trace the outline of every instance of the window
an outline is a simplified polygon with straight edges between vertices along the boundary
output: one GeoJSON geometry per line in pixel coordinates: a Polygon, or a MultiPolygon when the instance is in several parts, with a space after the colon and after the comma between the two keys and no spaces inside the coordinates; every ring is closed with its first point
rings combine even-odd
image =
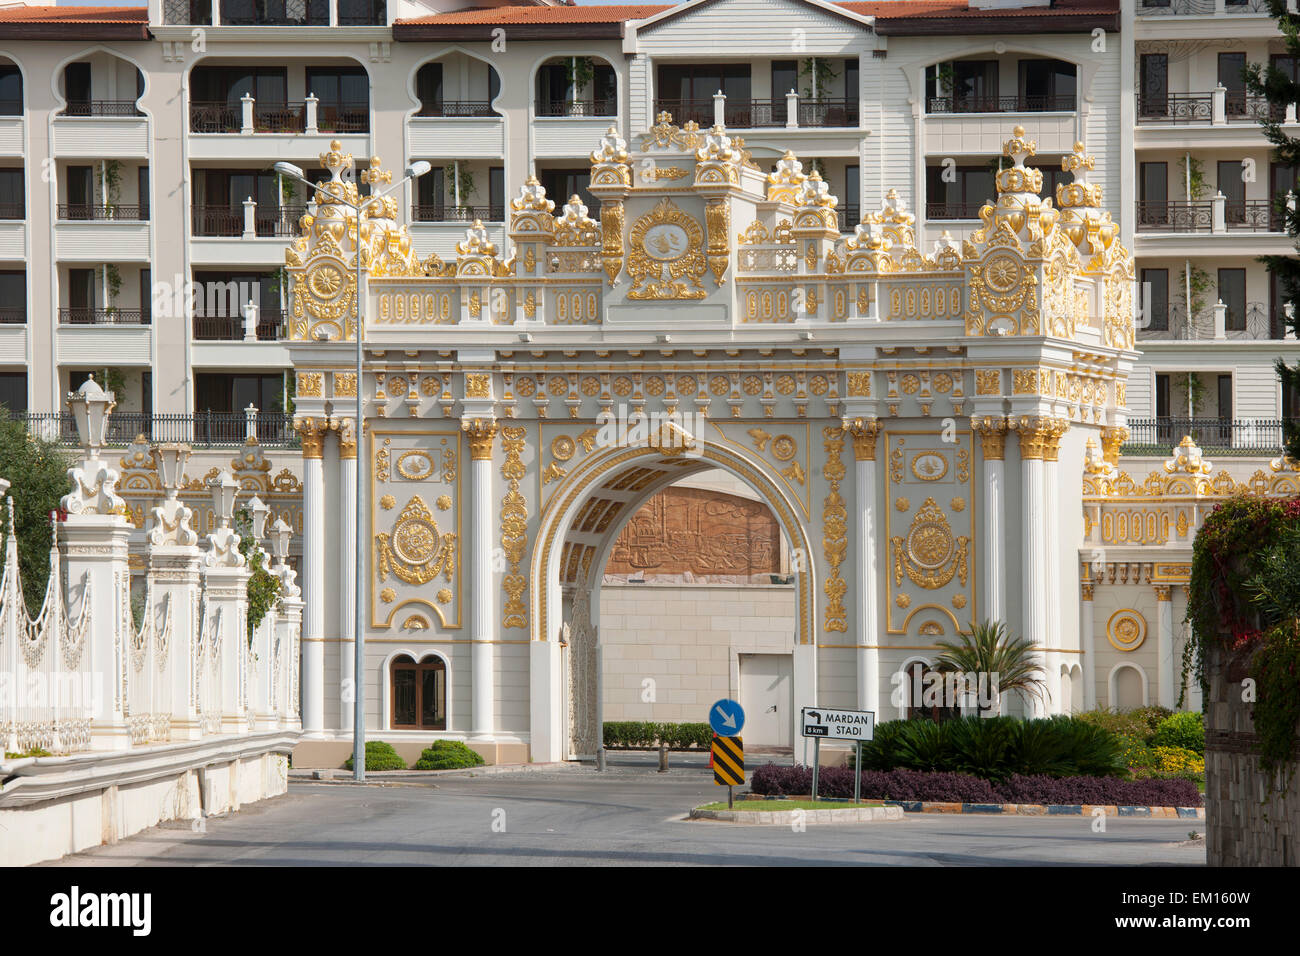
{"type": "Polygon", "coordinates": [[[1076,83],[1077,69],[1074,64],[1052,59],[1023,59],[1019,61],[1018,91],[1020,108],[1027,111],[1044,110],[1070,111],[1076,109],[1076,83]]]}
{"type": "Polygon", "coordinates": [[[68,305],[71,310],[78,311],[94,310],[95,306],[95,269],[68,269],[69,285],[68,305]]]}
{"type": "Polygon", "coordinates": [[[489,221],[505,221],[505,199],[504,168],[499,166],[489,167],[489,221]]]}
{"type": "Polygon", "coordinates": [[[87,62],[77,62],[66,65],[64,72],[64,87],[68,113],[74,115],[89,115],[89,107],[91,99],[91,65],[87,62]]]}
{"type": "Polygon", "coordinates": [[[999,60],[958,60],[927,67],[926,74],[927,97],[931,112],[989,112],[998,110],[998,90],[999,60]]]}
{"type": "Polygon", "coordinates": [[[318,128],[323,131],[363,132],[369,129],[369,77],[363,67],[308,68],[306,72],[307,90],[318,98],[318,128]]]}
{"type": "Polygon", "coordinates": [[[1246,63],[1246,55],[1243,51],[1218,54],[1218,83],[1227,89],[1226,100],[1226,111],[1228,115],[1244,115],[1246,111],[1246,88],[1243,73],[1246,63]]]}
{"type": "Polygon", "coordinates": [[[1169,312],[1168,289],[1169,276],[1168,269],[1159,269],[1143,268],[1141,272],[1141,290],[1142,300],[1139,305],[1144,311],[1143,316],[1146,321],[1145,328],[1154,331],[1167,331],[1169,327],[1169,312]]]}
{"type": "Polygon", "coordinates": [[[1218,189],[1226,197],[1225,210],[1225,221],[1230,224],[1240,224],[1246,221],[1245,183],[1243,179],[1243,166],[1239,160],[1217,161],[1216,168],[1218,189]]]}
{"type": "Polygon", "coordinates": [[[446,666],[440,657],[427,657],[417,665],[410,656],[400,655],[390,664],[391,692],[391,728],[399,729],[446,730],[446,666]]]}
{"type": "Polygon", "coordinates": [[[137,169],[137,191],[139,211],[139,218],[146,221],[149,217],[150,192],[149,167],[143,166],[137,169]]]}
{"type": "Polygon", "coordinates": [[[1172,222],[1168,200],[1168,165],[1164,162],[1142,162],[1139,168],[1139,194],[1137,228],[1169,226],[1172,222]]]}
{"type": "Polygon", "coordinates": [[[283,406],[283,374],[195,373],[197,415],[210,411],[216,414],[242,413],[250,403],[264,413],[280,410],[283,406]]]}
{"type": "Polygon", "coordinates": [[[1155,379],[1155,405],[1157,418],[1168,418],[1170,414],[1170,374],[1156,374],[1155,379]]]}
{"type": "Polygon", "coordinates": [[[844,61],[844,95],[847,100],[856,107],[860,96],[859,58],[849,58],[844,61]]]}
{"type": "Polygon", "coordinates": [[[1166,116],[1169,109],[1168,78],[1168,54],[1143,54],[1140,59],[1141,86],[1139,92],[1139,114],[1143,116],[1166,116]]]}
{"type": "Polygon", "coordinates": [[[798,60],[774,60],[771,64],[771,96],[774,102],[784,97],[792,90],[798,92],[798,60]]]}
{"type": "Polygon", "coordinates": [[[851,164],[845,166],[845,184],[843,202],[840,204],[844,215],[844,224],[847,230],[852,230],[861,220],[860,197],[860,188],[861,182],[859,165],[851,164]]]}
{"type": "Polygon", "coordinates": [[[0,271],[0,324],[25,324],[27,317],[26,272],[21,270],[0,271]]]}
{"type": "Polygon", "coordinates": [[[24,413],[28,410],[27,377],[26,372],[2,372],[0,376],[0,405],[7,409],[11,413],[24,413]]]}
{"type": "Polygon", "coordinates": [[[1283,383],[1281,399],[1282,417],[1293,420],[1300,419],[1300,389],[1293,388],[1287,383],[1283,383]]]}
{"type": "MultiPolygon", "coordinates": [[[[657,89],[659,97],[667,99],[695,101],[707,101],[711,110],[713,95],[720,90],[727,96],[728,100],[746,103],[751,99],[751,74],[749,64],[703,64],[699,65],[661,65],[658,70],[658,82],[657,89]]],[[[675,122],[682,122],[675,117],[675,122]]]]}
{"type": "Polygon", "coordinates": [[[417,95],[421,104],[419,115],[441,115],[443,102],[443,63],[426,63],[418,70],[416,79],[417,95]]]}
{"type": "Polygon", "coordinates": [[[149,324],[151,320],[152,295],[151,291],[151,269],[144,268],[139,271],[139,282],[138,293],[142,324],[149,324]]]}
{"type": "Polygon", "coordinates": [[[1232,380],[1232,374],[1219,374],[1217,380],[1218,417],[1222,420],[1229,420],[1233,417],[1232,380]]]}
{"type": "Polygon", "coordinates": [[[1229,331],[1244,331],[1246,327],[1246,270],[1242,268],[1218,269],[1218,299],[1226,305],[1225,329],[1229,331]]]}
{"type": "Polygon", "coordinates": [[[23,100],[22,75],[16,66],[0,66],[0,115],[13,116],[21,115],[23,110],[23,100]]]}
{"type": "Polygon", "coordinates": [[[16,169],[0,169],[0,219],[11,220],[21,220],[25,218],[25,203],[24,172],[22,168],[16,169]]]}
{"type": "Polygon", "coordinates": [[[926,215],[927,219],[974,219],[978,217],[981,206],[986,202],[991,202],[996,194],[992,163],[986,165],[957,167],[949,173],[943,166],[932,166],[927,169],[926,215]]]}
{"type": "Polygon", "coordinates": [[[417,208],[415,217],[417,221],[442,221],[445,214],[446,200],[444,167],[436,166],[417,180],[417,208]]]}
{"type": "Polygon", "coordinates": [[[1285,339],[1288,329],[1286,313],[1286,307],[1288,300],[1285,284],[1279,275],[1270,272],[1270,322],[1269,337],[1276,340],[1285,339]]]}
{"type": "Polygon", "coordinates": [[[589,58],[562,57],[550,62],[539,68],[536,79],[536,111],[539,116],[587,115],[617,115],[616,77],[613,68],[607,63],[589,58]],[[591,74],[580,87],[571,78],[582,79],[583,66],[580,60],[586,60],[591,74]]]}
{"type": "Polygon", "coordinates": [[[192,99],[196,102],[223,102],[233,106],[238,106],[243,95],[251,94],[259,104],[285,104],[287,100],[287,70],[282,67],[209,67],[195,68],[192,81],[192,99]]]}

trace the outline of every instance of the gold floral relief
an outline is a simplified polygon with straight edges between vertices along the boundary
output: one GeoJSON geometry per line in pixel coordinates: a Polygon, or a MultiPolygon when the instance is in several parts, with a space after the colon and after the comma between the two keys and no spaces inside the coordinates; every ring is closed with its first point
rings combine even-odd
{"type": "Polygon", "coordinates": [[[703,251],[704,232],[698,221],[681,210],[666,196],[648,213],[638,218],[630,231],[627,270],[634,281],[627,298],[635,300],[678,299],[703,299],[707,293],[700,281],[707,268],[703,251]]]}
{"type": "Polygon", "coordinates": [[[391,573],[407,584],[424,585],[441,574],[447,582],[452,581],[456,566],[457,539],[455,533],[440,533],[433,515],[419,495],[414,495],[403,509],[390,533],[380,533],[375,535],[377,572],[382,583],[391,573]]]}
{"type": "Polygon", "coordinates": [[[523,598],[527,585],[527,577],[519,572],[527,546],[527,501],[519,491],[520,482],[527,472],[521,458],[527,429],[522,426],[504,426],[502,430],[502,440],[505,456],[501,471],[508,484],[508,489],[502,501],[500,516],[502,548],[509,566],[503,578],[502,588],[506,595],[501,628],[527,627],[527,608],[523,598]]]}
{"type": "Polygon", "coordinates": [[[847,613],[843,601],[848,588],[839,570],[847,555],[847,506],[838,489],[847,472],[842,460],[844,443],[843,430],[840,426],[831,426],[823,428],[823,435],[826,461],[822,471],[829,489],[823,503],[823,552],[830,572],[823,589],[827,599],[823,629],[827,632],[847,632],[847,613]]]}
{"type": "Polygon", "coordinates": [[[905,574],[914,584],[926,589],[933,590],[946,586],[956,575],[963,587],[967,584],[969,539],[965,536],[954,537],[948,520],[933,498],[926,498],[914,516],[906,536],[894,536],[890,539],[893,558],[893,573],[895,586],[901,586],[905,574]]]}

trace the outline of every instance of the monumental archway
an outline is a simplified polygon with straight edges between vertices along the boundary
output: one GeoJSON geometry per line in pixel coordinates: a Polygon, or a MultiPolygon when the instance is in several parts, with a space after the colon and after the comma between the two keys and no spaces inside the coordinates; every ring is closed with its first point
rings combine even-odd
{"type": "MultiPolygon", "coordinates": [[[[847,237],[839,231],[835,196],[789,152],[767,173],[722,126],[707,131],[663,117],[631,149],[614,128],[594,145],[590,191],[602,199],[599,223],[575,196],[560,207],[531,179],[511,203],[507,249],[497,249],[477,222],[450,257],[417,258],[392,197],[365,200],[360,229],[342,200],[361,201],[340,174],[352,161],[336,148],[321,159],[331,172],[286,259],[293,286],[289,327],[305,462],[304,729],[327,736],[346,723],[324,675],[363,680],[368,700],[379,697],[386,662],[398,646],[446,660],[447,731],[496,756],[555,760],[594,745],[599,736],[586,659],[600,600],[590,581],[635,503],[699,467],[723,468],[751,487],[774,512],[798,560],[794,704],[887,709],[893,671],[984,617],[1002,619],[1039,648],[1053,701],[1080,654],[1076,543],[1084,538],[1079,481],[1090,436],[1111,454],[1123,432],[1124,380],[1133,357],[1132,260],[1118,241],[1081,143],[1063,164],[1076,178],[1052,199],[1041,197],[1042,173],[1023,165],[1035,146],[1018,127],[1003,150],[1013,165],[997,173],[998,198],[969,239],[917,249],[914,218],[892,192],[847,237]],[[366,674],[352,675],[351,597],[356,572],[365,582],[366,674]],[[369,560],[361,570],[347,562],[358,493],[369,560]],[[355,299],[364,306],[364,376],[354,373],[355,299]],[[364,289],[351,277],[360,254],[364,289]]],[[[375,159],[361,181],[388,182],[375,159]]]]}
{"type": "Polygon", "coordinates": [[[815,655],[808,653],[816,639],[813,623],[815,584],[811,565],[803,556],[812,552],[812,541],[806,519],[768,464],[719,441],[697,439],[684,432],[679,433],[680,446],[665,451],[661,443],[629,448],[612,447],[586,460],[560,485],[545,506],[530,571],[534,604],[534,640],[561,640],[569,747],[572,754],[592,754],[599,745],[602,703],[598,688],[601,573],[623,525],[653,496],[683,478],[711,468],[722,468],[749,486],[772,509],[796,558],[791,562],[795,577],[796,627],[792,636],[795,687],[815,687],[815,655]]]}

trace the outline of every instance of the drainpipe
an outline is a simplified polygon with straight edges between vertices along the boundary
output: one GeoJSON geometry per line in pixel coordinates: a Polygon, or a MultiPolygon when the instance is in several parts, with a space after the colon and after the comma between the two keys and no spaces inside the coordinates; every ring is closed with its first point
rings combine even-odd
{"type": "MultiPolygon", "coordinates": [[[[1194,326],[1192,322],[1192,302],[1190,292],[1190,274],[1191,268],[1190,259],[1185,259],[1185,293],[1188,310],[1189,338],[1194,334],[1194,326]]],[[[1188,418],[1193,419],[1193,402],[1192,373],[1189,369],[1187,373],[1187,390],[1188,418]]],[[[1190,170],[1190,162],[1187,169],[1190,170]]]]}

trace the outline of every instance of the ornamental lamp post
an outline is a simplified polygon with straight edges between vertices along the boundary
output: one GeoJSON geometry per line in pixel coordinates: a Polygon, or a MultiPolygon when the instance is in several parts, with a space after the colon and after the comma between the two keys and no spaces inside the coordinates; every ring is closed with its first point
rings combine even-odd
{"type": "Polygon", "coordinates": [[[176,498],[184,478],[184,471],[192,450],[188,444],[180,443],[165,443],[151,449],[151,454],[160,477],[160,483],[168,500],[176,498]]]}
{"type": "Polygon", "coordinates": [[[233,508],[238,486],[229,472],[223,472],[209,481],[209,488],[214,513],[222,529],[230,528],[233,515],[233,508]]]}
{"type": "Polygon", "coordinates": [[[270,508],[255,494],[248,504],[248,509],[251,515],[251,532],[255,541],[260,541],[265,535],[270,508]]]}
{"type": "Polygon", "coordinates": [[[290,539],[292,532],[290,526],[280,517],[270,527],[270,542],[273,555],[276,561],[277,567],[281,567],[285,565],[288,556],[290,539]]]}
{"type": "Polygon", "coordinates": [[[80,388],[68,394],[67,401],[74,414],[80,440],[88,459],[99,460],[99,450],[106,444],[107,421],[115,402],[114,393],[104,391],[94,380],[92,374],[80,388]]]}
{"type": "MultiPolygon", "coordinates": [[[[354,778],[359,784],[365,780],[364,641],[362,567],[364,563],[364,546],[361,532],[363,524],[362,499],[359,483],[355,494],[354,615],[354,713],[353,754],[354,778]]],[[[428,161],[417,161],[407,166],[404,178],[381,192],[373,193],[355,204],[330,192],[329,202],[353,210],[356,222],[355,245],[356,271],[356,290],[354,301],[356,348],[355,361],[357,416],[356,426],[358,442],[362,431],[361,401],[364,365],[363,357],[361,300],[363,277],[361,246],[361,210],[367,205],[393,192],[413,180],[428,173],[432,167],[428,161]]],[[[273,165],[274,172],[305,185],[313,197],[320,187],[306,178],[301,167],[282,161],[273,165]]],[[[311,595],[312,599],[321,600],[321,595],[311,595]]]]}

